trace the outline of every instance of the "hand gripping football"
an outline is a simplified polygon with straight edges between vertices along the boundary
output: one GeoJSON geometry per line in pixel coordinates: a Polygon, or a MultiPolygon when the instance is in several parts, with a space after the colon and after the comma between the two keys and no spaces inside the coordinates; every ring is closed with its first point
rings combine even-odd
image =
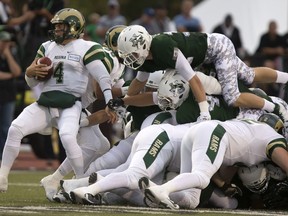
{"type": "Polygon", "coordinates": [[[39,64],[46,64],[47,66],[48,72],[46,76],[44,77],[36,77],[37,80],[41,81],[45,81],[49,79],[50,79],[54,72],[53,65],[51,59],[47,57],[41,57],[43,58],[39,58],[36,63],[39,64]]]}

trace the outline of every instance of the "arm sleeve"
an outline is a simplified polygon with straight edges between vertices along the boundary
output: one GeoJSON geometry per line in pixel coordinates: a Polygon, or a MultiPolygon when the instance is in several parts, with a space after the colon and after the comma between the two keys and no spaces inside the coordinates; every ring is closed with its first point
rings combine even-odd
{"type": "Polygon", "coordinates": [[[33,78],[29,78],[25,73],[25,79],[27,83],[27,85],[31,88],[32,88],[38,85],[39,83],[39,81],[32,77],[33,78]]]}
{"type": "Polygon", "coordinates": [[[155,105],[158,105],[158,93],[157,92],[153,92],[152,94],[153,98],[153,101],[155,105]]]}
{"type": "Polygon", "coordinates": [[[111,79],[109,74],[106,68],[103,63],[99,60],[95,60],[97,61],[93,61],[87,65],[86,66],[89,72],[92,76],[98,83],[104,95],[106,104],[107,104],[110,99],[112,99],[112,93],[111,89],[112,89],[111,83],[111,79]]]}
{"type": "Polygon", "coordinates": [[[188,61],[181,51],[178,48],[178,53],[176,61],[175,69],[183,76],[185,80],[189,81],[190,80],[194,77],[196,73],[195,72],[192,68],[188,61]]]}
{"type": "Polygon", "coordinates": [[[138,71],[136,77],[136,79],[140,81],[140,82],[144,82],[144,81],[148,80],[150,74],[146,72],[138,71]]]}

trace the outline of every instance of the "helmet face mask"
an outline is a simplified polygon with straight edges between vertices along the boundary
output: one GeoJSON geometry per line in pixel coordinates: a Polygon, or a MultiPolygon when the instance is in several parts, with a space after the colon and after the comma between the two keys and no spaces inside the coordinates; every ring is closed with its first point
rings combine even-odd
{"type": "Polygon", "coordinates": [[[118,38],[117,45],[118,43],[118,52],[120,57],[124,60],[124,64],[128,67],[129,67],[135,70],[142,66],[146,59],[149,54],[150,47],[152,39],[152,36],[147,32],[145,28],[139,25],[133,25],[125,28],[120,34],[118,38]]]}
{"type": "Polygon", "coordinates": [[[158,105],[160,109],[164,110],[173,109],[177,109],[188,97],[190,88],[188,83],[181,75],[176,72],[176,70],[167,70],[159,84],[158,93],[158,105]]]}
{"type": "Polygon", "coordinates": [[[53,29],[49,31],[49,36],[50,40],[54,41],[59,44],[62,44],[64,40],[71,39],[76,38],[74,39],[80,38],[81,34],[84,32],[85,20],[82,14],[78,11],[74,9],[70,8],[64,8],[56,13],[54,17],[51,20],[51,24],[52,22],[53,29]],[[65,27],[62,35],[57,33],[57,24],[64,24],[65,27]]]}
{"type": "Polygon", "coordinates": [[[173,110],[177,108],[173,102],[171,98],[163,96],[159,95],[161,96],[158,95],[158,105],[161,110],[165,111],[173,109],[173,110]]]}
{"type": "Polygon", "coordinates": [[[130,53],[126,55],[120,55],[124,60],[124,64],[129,67],[135,70],[139,68],[145,61],[146,57],[142,56],[140,56],[140,54],[136,52],[132,52],[134,53],[130,53]]]}

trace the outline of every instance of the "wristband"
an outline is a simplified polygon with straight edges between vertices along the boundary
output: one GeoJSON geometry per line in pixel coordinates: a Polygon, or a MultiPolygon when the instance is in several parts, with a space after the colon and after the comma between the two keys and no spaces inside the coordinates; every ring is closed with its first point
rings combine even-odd
{"type": "Polygon", "coordinates": [[[127,94],[129,86],[124,86],[126,87],[121,87],[121,96],[125,96],[127,94]]]}
{"type": "Polygon", "coordinates": [[[87,127],[89,124],[89,120],[86,118],[82,119],[80,121],[80,127],[87,127]]]}
{"type": "Polygon", "coordinates": [[[200,113],[203,112],[209,112],[209,105],[207,101],[203,101],[199,103],[198,103],[200,111],[200,113]]]}

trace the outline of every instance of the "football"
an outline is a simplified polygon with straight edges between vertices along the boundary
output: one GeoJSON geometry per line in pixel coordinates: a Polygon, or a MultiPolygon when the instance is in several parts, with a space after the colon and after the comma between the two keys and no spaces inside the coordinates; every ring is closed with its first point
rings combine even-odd
{"type": "Polygon", "coordinates": [[[51,59],[47,57],[41,57],[43,58],[39,58],[36,63],[39,64],[46,64],[48,69],[48,72],[46,76],[44,77],[36,77],[37,80],[41,81],[45,81],[49,79],[50,79],[54,72],[53,65],[51,59]]]}

